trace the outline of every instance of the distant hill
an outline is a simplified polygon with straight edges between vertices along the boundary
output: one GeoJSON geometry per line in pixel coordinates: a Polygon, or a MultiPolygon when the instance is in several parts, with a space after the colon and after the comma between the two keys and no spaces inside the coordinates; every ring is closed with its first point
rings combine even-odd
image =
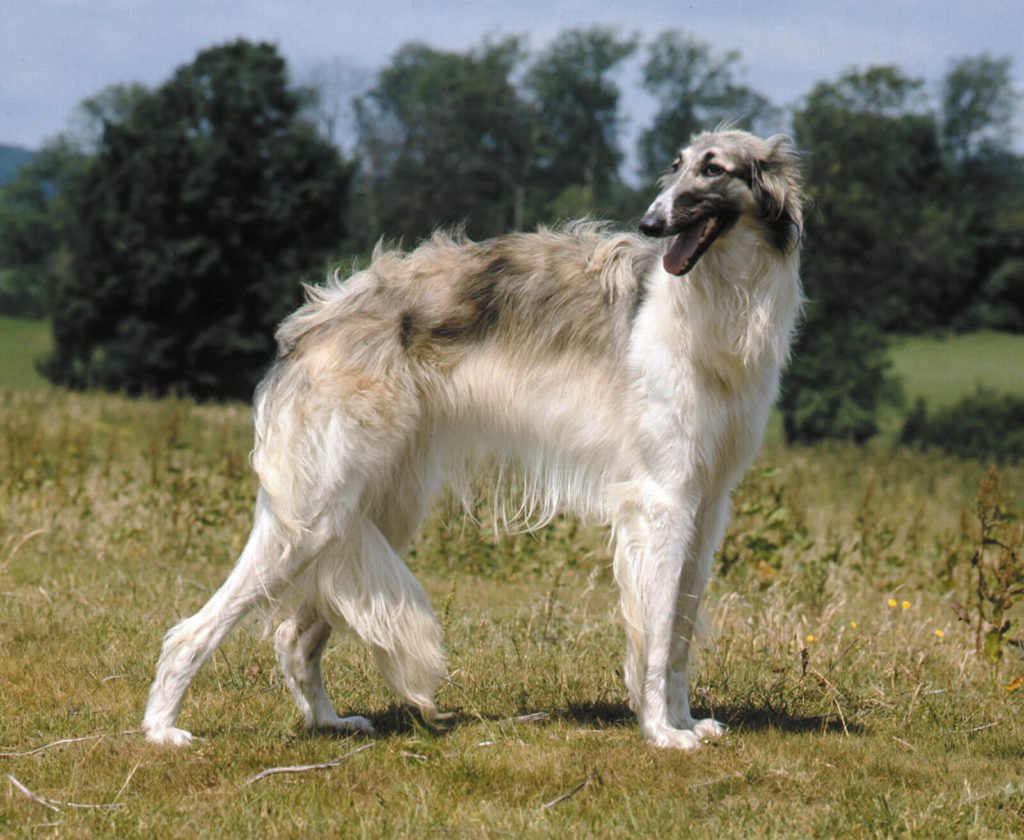
{"type": "Polygon", "coordinates": [[[0,187],[12,179],[19,168],[28,163],[34,158],[36,153],[20,147],[4,145],[0,144],[0,187]]]}

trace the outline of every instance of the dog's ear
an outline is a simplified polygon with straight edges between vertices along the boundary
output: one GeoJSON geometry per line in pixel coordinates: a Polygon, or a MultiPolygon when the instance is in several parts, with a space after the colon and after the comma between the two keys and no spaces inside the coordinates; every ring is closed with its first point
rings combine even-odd
{"type": "Polygon", "coordinates": [[[800,156],[791,138],[786,135],[777,134],[764,141],[765,147],[764,152],[758,155],[751,168],[751,186],[760,205],[762,219],[771,229],[776,245],[782,250],[790,250],[799,242],[803,231],[802,196],[800,170],[800,156]]]}

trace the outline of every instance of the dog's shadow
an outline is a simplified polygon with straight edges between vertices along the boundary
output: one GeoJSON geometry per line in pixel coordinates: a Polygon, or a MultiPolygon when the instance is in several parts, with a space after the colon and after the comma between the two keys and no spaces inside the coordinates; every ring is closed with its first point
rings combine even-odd
{"type": "MultiPolygon", "coordinates": [[[[574,704],[541,712],[526,712],[515,716],[483,715],[456,708],[442,726],[428,726],[409,707],[393,704],[373,717],[376,737],[383,738],[421,734],[427,737],[444,737],[467,725],[482,722],[492,725],[539,726],[560,723],[587,728],[611,729],[637,727],[636,715],[625,702],[599,701],[588,703],[574,704]]],[[[860,725],[841,719],[834,715],[795,715],[783,710],[749,704],[719,706],[714,709],[696,706],[693,713],[696,719],[713,717],[726,725],[729,731],[736,733],[775,731],[790,734],[859,734],[864,730],[860,725]]],[[[305,737],[324,737],[328,732],[307,732],[305,737]]]]}
{"type": "MultiPolygon", "coordinates": [[[[726,725],[729,730],[737,733],[746,732],[776,731],[793,734],[817,733],[858,734],[863,728],[854,723],[845,722],[834,715],[795,715],[783,710],[749,704],[719,706],[713,709],[696,705],[692,713],[695,719],[712,717],[726,725]]],[[[599,702],[574,705],[551,713],[551,720],[559,720],[586,726],[613,727],[636,727],[636,716],[626,703],[599,702]]]]}
{"type": "Polygon", "coordinates": [[[755,732],[776,731],[788,734],[805,734],[810,733],[855,735],[863,732],[863,727],[857,723],[845,721],[834,714],[820,715],[802,715],[794,714],[782,709],[750,704],[720,706],[713,709],[697,707],[694,712],[694,718],[714,717],[724,723],[731,731],[740,732],[748,731],[755,732]]]}

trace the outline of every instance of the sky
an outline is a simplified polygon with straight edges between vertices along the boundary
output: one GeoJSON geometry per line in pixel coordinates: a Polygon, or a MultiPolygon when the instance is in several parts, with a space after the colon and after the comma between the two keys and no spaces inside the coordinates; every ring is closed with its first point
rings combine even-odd
{"type": "MultiPolygon", "coordinates": [[[[745,71],[740,80],[781,106],[794,106],[819,81],[833,81],[846,69],[894,63],[908,74],[937,83],[952,59],[986,52],[996,57],[1012,56],[1016,88],[1024,92],[1024,0],[757,0],[674,0],[314,0],[0,0],[0,143],[35,148],[64,129],[77,104],[111,84],[137,82],[155,87],[203,48],[239,38],[275,42],[298,80],[306,78],[316,67],[340,66],[354,70],[350,77],[370,79],[404,42],[417,40],[442,49],[465,50],[479,45],[486,36],[525,35],[530,50],[538,51],[563,29],[603,25],[650,40],[667,28],[681,28],[720,51],[738,50],[745,71]]],[[[626,146],[653,112],[653,103],[636,87],[638,61],[623,72],[626,146]]],[[[1018,113],[1017,148],[1022,148],[1024,101],[1018,113]]]]}

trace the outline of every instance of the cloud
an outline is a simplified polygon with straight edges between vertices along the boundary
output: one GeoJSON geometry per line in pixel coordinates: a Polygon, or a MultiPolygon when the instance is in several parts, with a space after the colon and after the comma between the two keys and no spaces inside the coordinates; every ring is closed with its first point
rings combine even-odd
{"type": "Polygon", "coordinates": [[[1014,56],[1018,85],[1023,86],[1024,54],[1018,26],[1019,0],[975,0],[970,4],[948,0],[865,0],[825,4],[817,0],[777,0],[772,4],[742,0],[691,3],[662,0],[606,0],[599,4],[577,0],[432,0],[293,0],[288,3],[253,0],[223,3],[190,0],[4,0],[4,25],[0,29],[0,141],[33,146],[62,129],[77,103],[110,84],[136,81],[155,86],[204,47],[239,37],[276,42],[294,68],[336,58],[370,69],[382,67],[403,42],[418,39],[440,48],[461,50],[478,45],[486,35],[525,34],[532,49],[539,49],[567,27],[609,24],[624,32],[641,31],[648,39],[670,26],[681,26],[721,50],[738,49],[749,72],[745,81],[780,105],[794,102],[820,80],[831,80],[852,65],[896,63],[909,74],[938,78],[951,58],[983,52],[1014,56]]]}

